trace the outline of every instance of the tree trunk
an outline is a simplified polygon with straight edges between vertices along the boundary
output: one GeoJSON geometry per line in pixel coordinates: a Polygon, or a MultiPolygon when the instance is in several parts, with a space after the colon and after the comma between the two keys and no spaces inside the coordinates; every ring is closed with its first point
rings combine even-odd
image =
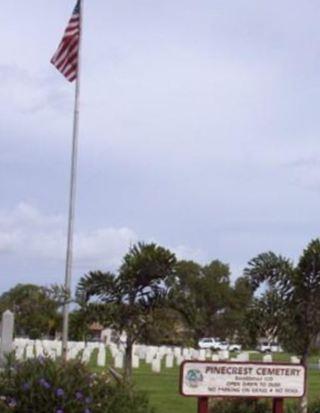
{"type": "Polygon", "coordinates": [[[125,352],[124,369],[124,377],[125,381],[130,382],[132,378],[132,343],[131,336],[128,334],[127,336],[125,352]]]}
{"type": "MultiPolygon", "coordinates": [[[[300,400],[300,410],[299,408],[300,413],[307,413],[308,411],[308,377],[306,377],[306,389],[305,394],[300,400]]],[[[303,355],[301,360],[301,364],[307,369],[308,353],[308,351],[305,351],[303,355]]]]}

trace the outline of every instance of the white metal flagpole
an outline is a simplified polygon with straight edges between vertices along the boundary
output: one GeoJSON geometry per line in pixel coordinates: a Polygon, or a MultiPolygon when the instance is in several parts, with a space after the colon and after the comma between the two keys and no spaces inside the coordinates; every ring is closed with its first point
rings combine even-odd
{"type": "Polygon", "coordinates": [[[79,0],[80,13],[80,20],[79,43],[77,65],[77,74],[75,88],[74,115],[73,126],[72,152],[71,157],[70,187],[69,198],[68,230],[67,239],[66,261],[65,272],[65,282],[64,287],[67,294],[63,308],[63,321],[62,344],[62,356],[65,361],[67,359],[69,324],[69,296],[71,296],[71,282],[72,274],[73,252],[74,223],[76,192],[77,170],[78,147],[79,125],[80,97],[80,80],[81,52],[82,30],[82,22],[83,0],[79,0]]]}

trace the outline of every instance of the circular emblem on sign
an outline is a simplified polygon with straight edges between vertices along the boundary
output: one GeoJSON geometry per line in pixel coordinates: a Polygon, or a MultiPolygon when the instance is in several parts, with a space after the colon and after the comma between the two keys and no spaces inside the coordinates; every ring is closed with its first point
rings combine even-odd
{"type": "Polygon", "coordinates": [[[186,382],[189,387],[197,388],[199,385],[203,380],[203,376],[201,372],[199,370],[195,369],[189,369],[186,375],[186,382]]]}

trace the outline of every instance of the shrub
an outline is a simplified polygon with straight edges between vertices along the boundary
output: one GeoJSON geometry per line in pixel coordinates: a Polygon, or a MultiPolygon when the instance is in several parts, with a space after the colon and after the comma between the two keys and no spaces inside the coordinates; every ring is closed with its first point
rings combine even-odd
{"type": "Polygon", "coordinates": [[[54,361],[49,358],[42,358],[21,362],[14,362],[9,360],[4,370],[0,375],[0,413],[114,413],[118,412],[125,413],[149,413],[153,411],[149,406],[148,400],[144,394],[135,391],[124,384],[116,382],[107,374],[94,374],[84,365],[78,361],[69,361],[65,363],[58,361],[54,361]]]}
{"type": "Polygon", "coordinates": [[[211,412],[213,413],[217,412],[222,413],[270,413],[272,409],[271,408],[271,402],[264,400],[240,399],[234,399],[232,400],[226,399],[222,400],[212,402],[212,407],[211,412]]]}
{"type": "Polygon", "coordinates": [[[310,403],[308,410],[308,412],[313,413],[320,413],[320,399],[318,399],[310,403]]]}

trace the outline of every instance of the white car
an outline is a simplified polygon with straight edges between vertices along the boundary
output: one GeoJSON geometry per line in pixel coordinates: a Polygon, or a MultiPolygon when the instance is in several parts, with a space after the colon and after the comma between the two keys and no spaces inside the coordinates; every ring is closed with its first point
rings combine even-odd
{"type": "Polygon", "coordinates": [[[212,338],[204,338],[200,339],[198,343],[198,347],[201,349],[224,350],[228,350],[229,345],[228,344],[226,341],[221,341],[217,339],[210,337],[212,338]]]}
{"type": "Polygon", "coordinates": [[[201,349],[211,349],[215,348],[216,344],[216,342],[214,338],[201,338],[198,342],[198,347],[201,349]]]}
{"type": "Polygon", "coordinates": [[[229,346],[228,342],[224,341],[221,341],[217,342],[217,344],[215,348],[217,350],[224,351],[229,350],[229,346]]]}
{"type": "Polygon", "coordinates": [[[258,346],[258,350],[263,353],[280,352],[282,352],[283,351],[280,345],[276,342],[263,342],[258,346]]]}
{"type": "Polygon", "coordinates": [[[228,350],[232,352],[240,352],[242,350],[242,346],[240,344],[232,343],[230,345],[229,343],[229,347],[228,350]]]}
{"type": "Polygon", "coordinates": [[[271,352],[283,352],[283,350],[280,344],[276,342],[271,342],[270,344],[271,348],[271,352]]]}
{"type": "Polygon", "coordinates": [[[269,343],[267,342],[261,342],[258,346],[258,350],[262,353],[270,353],[271,351],[271,347],[269,343]]]}

